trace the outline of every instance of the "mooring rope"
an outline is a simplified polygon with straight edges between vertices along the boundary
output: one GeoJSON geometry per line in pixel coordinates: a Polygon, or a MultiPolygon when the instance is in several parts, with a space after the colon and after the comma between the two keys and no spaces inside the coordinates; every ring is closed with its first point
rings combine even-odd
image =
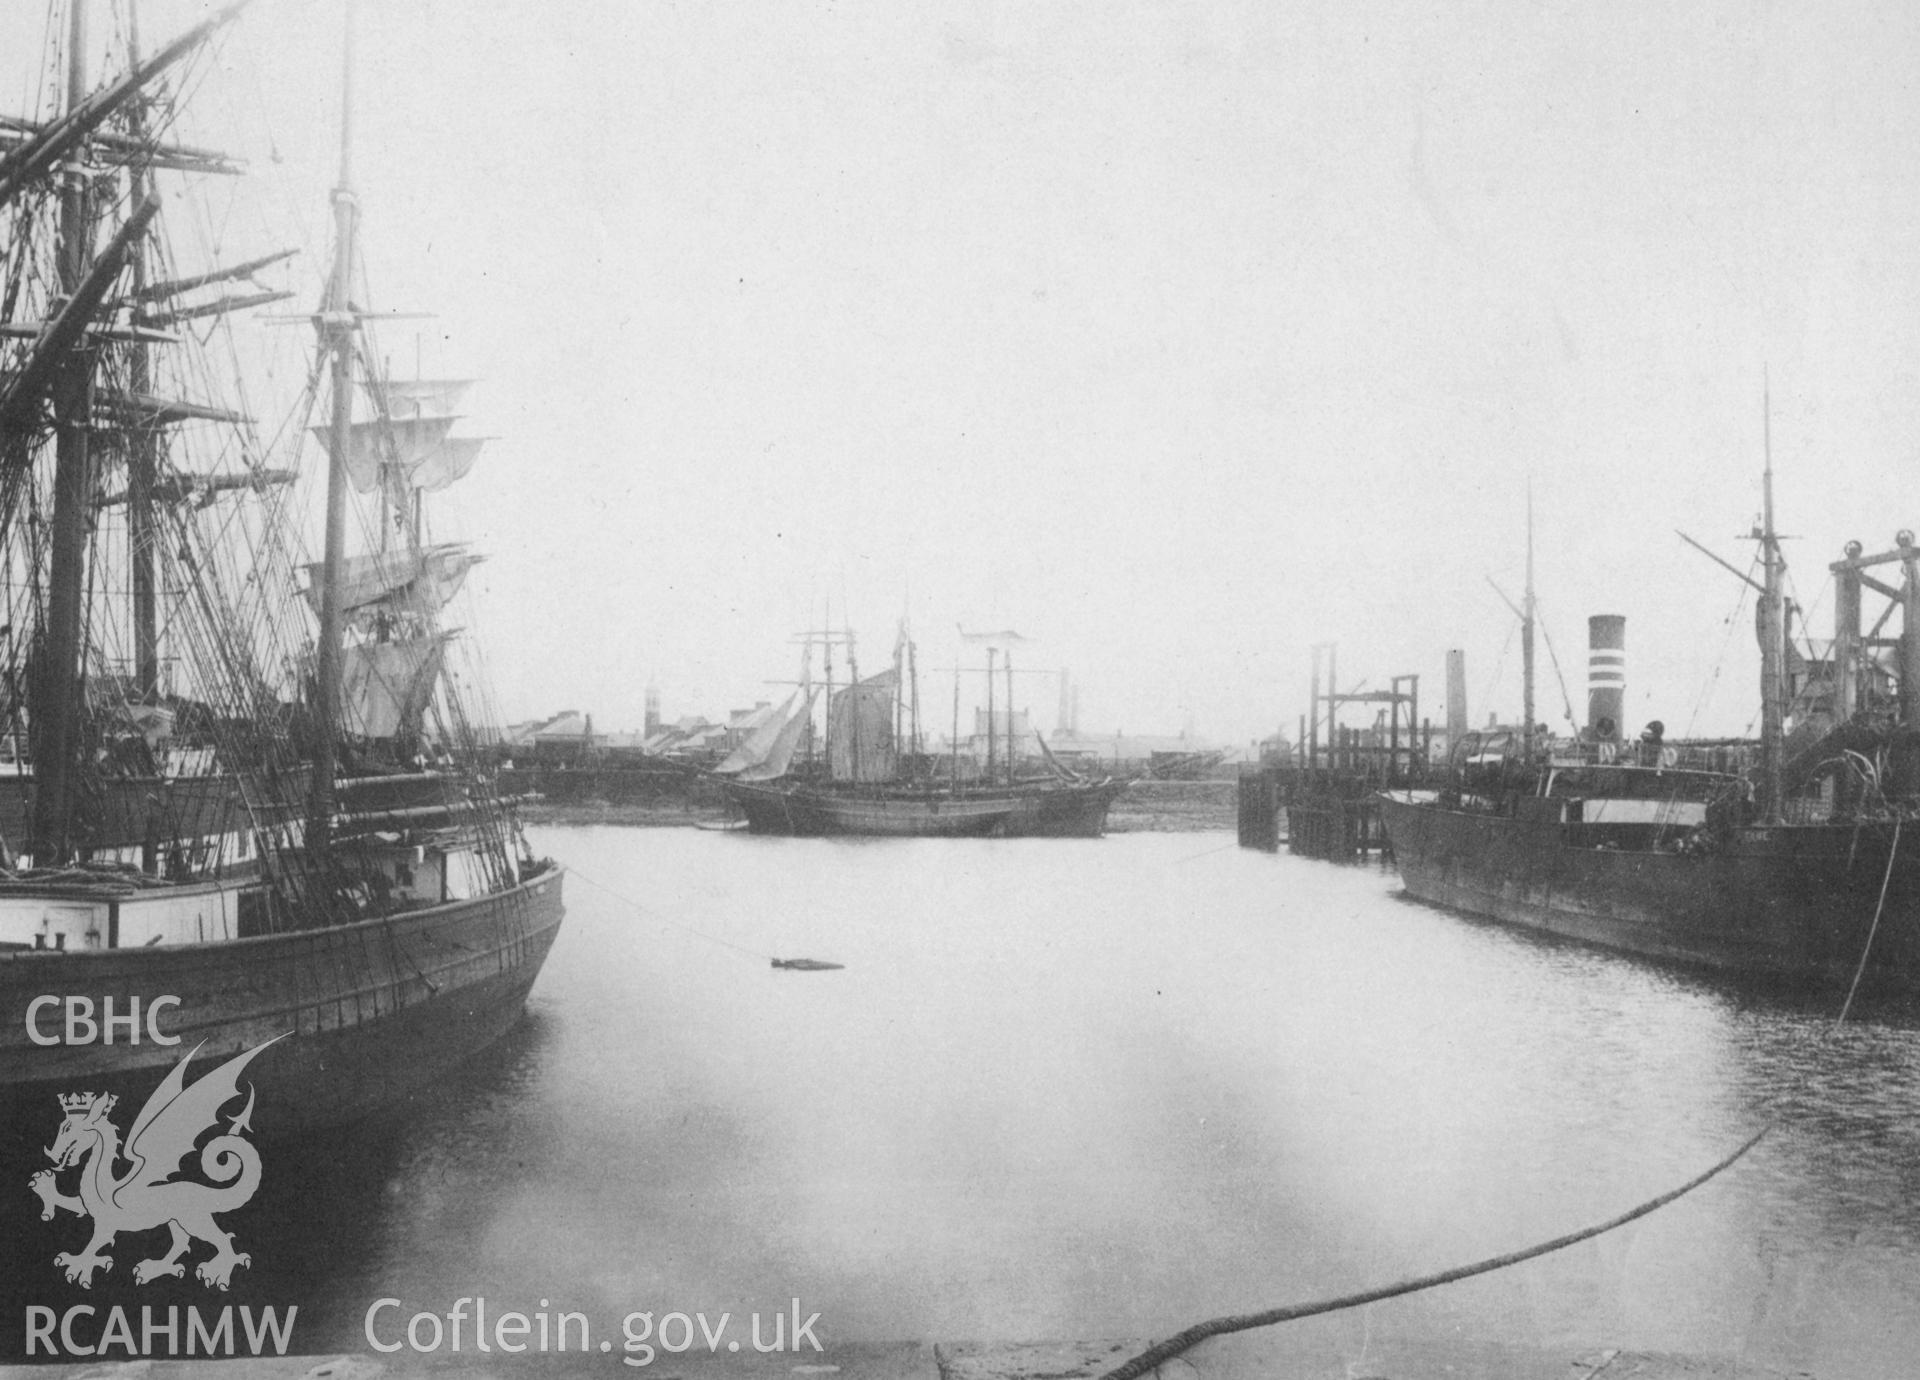
{"type": "Polygon", "coordinates": [[[629,906],[637,913],[648,919],[764,962],[772,962],[774,955],[761,952],[669,919],[580,870],[576,865],[569,863],[567,867],[570,873],[615,899],[629,906]]]}
{"type": "MultiPolygon", "coordinates": [[[[1227,1316],[1199,1323],[1155,1345],[1101,1376],[1099,1380],[1134,1380],[1209,1338],[1353,1308],[1432,1288],[1515,1265],[1594,1238],[1662,1208],[1708,1182],[1742,1158],[1777,1124],[1771,1121],[1730,1155],[1693,1179],[1610,1220],[1548,1242],[1470,1264],[1367,1291],[1311,1303],[1285,1306],[1253,1314],[1227,1316]]],[[[1848,994],[1828,1034],[1829,1038],[1847,1019],[1865,971],[1882,916],[1905,819],[1897,817],[1876,908],[1848,994]]]]}
{"type": "Polygon", "coordinates": [[[1843,1006],[1834,1023],[1833,1029],[1837,1030],[1847,1017],[1863,976],[1882,915],[1898,848],[1903,818],[1896,817],[1889,855],[1876,908],[1853,979],[1843,1006]]]}
{"type": "Polygon", "coordinates": [[[573,875],[633,909],[635,913],[651,921],[746,955],[775,969],[807,972],[840,970],[846,965],[807,958],[783,958],[747,947],[721,937],[669,919],[589,875],[570,863],[567,868],[573,875]]]}
{"type": "Polygon", "coordinates": [[[1242,845],[1237,842],[1174,859],[1174,865],[1182,864],[1226,852],[1239,849],[1242,845]]]}
{"type": "Polygon", "coordinates": [[[1602,1235],[1668,1205],[1717,1176],[1738,1161],[1773,1128],[1770,1122],[1731,1154],[1695,1178],[1608,1221],[1538,1245],[1441,1272],[1334,1299],[1277,1308],[1259,1313],[1224,1317],[1203,1322],[1157,1344],[1103,1375],[1099,1380],[1134,1380],[1210,1337],[1269,1326],[1310,1316],[1348,1309],[1431,1288],[1514,1265],[1602,1235]]]}

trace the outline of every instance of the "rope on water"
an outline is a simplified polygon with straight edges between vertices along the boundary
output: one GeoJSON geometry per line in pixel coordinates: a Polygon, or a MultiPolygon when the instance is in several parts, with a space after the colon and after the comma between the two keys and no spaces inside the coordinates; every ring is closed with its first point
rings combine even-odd
{"type": "Polygon", "coordinates": [[[573,875],[629,906],[637,913],[657,923],[746,955],[756,960],[766,960],[772,969],[811,972],[841,970],[846,965],[809,958],[781,958],[743,946],[723,938],[665,918],[642,904],[610,887],[569,864],[568,869],[573,875]]]}
{"type": "Polygon", "coordinates": [[[1184,856],[1174,860],[1175,865],[1182,864],[1203,858],[1238,849],[1241,845],[1236,842],[1184,856]]]}
{"type": "Polygon", "coordinates": [[[1282,1307],[1259,1313],[1224,1317],[1197,1324],[1143,1352],[1102,1376],[1099,1380],[1134,1380],[1207,1338],[1351,1308],[1431,1288],[1514,1265],[1599,1236],[1664,1207],[1702,1185],[1738,1161],[1772,1129],[1771,1122],[1726,1158],[1682,1185],[1608,1221],[1535,1246],[1446,1271],[1331,1300],[1282,1307]]]}
{"type": "Polygon", "coordinates": [[[1899,844],[1903,818],[1896,817],[1889,855],[1874,916],[1848,994],[1834,1023],[1834,1029],[1838,1029],[1847,1017],[1863,976],[1882,914],[1899,844]]]}
{"type": "Polygon", "coordinates": [[[651,920],[761,961],[774,962],[773,955],[754,950],[720,937],[665,918],[642,904],[584,873],[570,862],[567,870],[573,875],[631,907],[638,913],[651,920]]]}

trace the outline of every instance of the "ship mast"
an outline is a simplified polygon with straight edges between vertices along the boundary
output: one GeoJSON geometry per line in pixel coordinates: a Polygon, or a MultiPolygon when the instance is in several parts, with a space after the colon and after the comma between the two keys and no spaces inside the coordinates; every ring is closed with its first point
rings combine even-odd
{"type": "Polygon", "coordinates": [[[0,204],[11,199],[34,178],[60,170],[55,259],[60,301],[27,360],[0,390],[0,433],[30,432],[42,398],[51,401],[55,456],[46,599],[37,672],[29,691],[35,785],[29,847],[36,865],[65,863],[75,855],[73,817],[80,791],[82,726],[86,694],[82,662],[88,554],[96,519],[98,464],[92,443],[94,387],[98,342],[88,331],[102,313],[102,304],[160,209],[144,170],[143,140],[131,141],[136,167],[131,210],[107,243],[95,251],[97,220],[92,187],[93,139],[102,123],[239,12],[233,4],[176,40],[143,64],[135,52],[130,72],[97,94],[87,95],[88,24],[84,0],[74,0],[68,14],[65,110],[0,163],[0,204]]]}
{"type": "Polygon", "coordinates": [[[351,134],[353,55],[353,7],[350,0],[344,22],[340,176],[332,197],[335,217],[335,254],[323,309],[314,321],[323,348],[331,353],[331,415],[322,602],[316,661],[315,747],[306,839],[310,848],[323,849],[329,844],[340,715],[341,665],[344,615],[340,573],[344,562],[347,455],[351,432],[354,347],[358,321],[350,296],[357,209],[351,174],[351,134]]]}
{"type": "Polygon", "coordinates": [[[910,723],[911,727],[911,748],[916,764],[921,754],[921,711],[917,669],[917,646],[910,638],[907,644],[907,656],[911,689],[910,723]]]}
{"type": "MultiPolygon", "coordinates": [[[[82,349],[74,349],[57,365],[52,388],[56,434],[56,456],[44,669],[38,681],[42,695],[33,718],[39,725],[34,751],[36,784],[34,862],[43,865],[68,861],[71,845],[70,817],[76,782],[76,745],[82,684],[79,665],[85,559],[90,527],[93,472],[88,420],[91,409],[91,357],[82,349]]],[[[84,141],[74,148],[66,165],[60,195],[57,264],[61,293],[72,299],[89,271],[91,240],[84,141]]],[[[67,110],[76,110],[85,101],[87,30],[85,4],[76,0],[68,17],[67,110]]]]}
{"type": "Polygon", "coordinates": [[[1763,449],[1764,457],[1762,526],[1752,534],[1762,543],[1763,585],[1759,621],[1761,649],[1762,738],[1761,743],[1762,792],[1760,804],[1763,823],[1779,823],[1781,805],[1781,763],[1785,713],[1783,675],[1784,664],[1783,567],[1775,525],[1770,437],[1770,391],[1763,381],[1763,449]]]}
{"type": "Polygon", "coordinates": [[[1006,713],[1008,722],[1005,737],[1007,782],[1010,787],[1014,782],[1015,759],[1015,738],[1013,684],[1013,669],[1011,663],[1011,646],[1004,652],[1003,667],[1006,680],[1006,713]]]}
{"type": "Polygon", "coordinates": [[[986,764],[983,780],[991,784],[994,777],[994,766],[996,758],[995,743],[995,689],[994,674],[997,649],[990,644],[987,648],[987,741],[986,764]]]}
{"type": "Polygon", "coordinates": [[[833,651],[834,643],[832,635],[830,601],[824,608],[822,643],[825,676],[826,707],[823,717],[823,727],[821,753],[826,765],[829,778],[833,775],[833,753],[836,737],[832,709],[834,698],[833,651]]]}
{"type": "Polygon", "coordinates": [[[1535,749],[1535,646],[1536,604],[1534,574],[1534,542],[1532,494],[1530,479],[1527,491],[1527,507],[1526,577],[1522,608],[1523,656],[1523,733],[1522,737],[1524,760],[1532,762],[1535,749]]]}
{"type": "Polygon", "coordinates": [[[846,632],[846,643],[849,681],[847,694],[849,707],[848,722],[850,777],[856,783],[861,780],[861,742],[860,725],[862,696],[859,688],[860,678],[853,632],[850,627],[846,632]]]}
{"type": "MultiPolygon", "coordinates": [[[[158,457],[158,422],[147,417],[137,421],[128,446],[128,530],[136,694],[143,703],[157,704],[160,693],[157,594],[157,529],[154,499],[158,457]]],[[[130,366],[131,391],[138,397],[152,391],[151,346],[143,340],[134,344],[130,366]]],[[[146,143],[146,100],[139,96],[129,104],[130,131],[137,144],[146,143]]],[[[135,165],[133,180],[135,202],[143,202],[153,194],[152,166],[144,161],[135,165]]],[[[140,67],[138,6],[130,4],[127,13],[129,66],[140,67]]],[[[148,255],[143,249],[132,256],[132,277],[136,299],[149,285],[148,255]]],[[[142,858],[147,871],[153,870],[154,859],[142,858]]]]}

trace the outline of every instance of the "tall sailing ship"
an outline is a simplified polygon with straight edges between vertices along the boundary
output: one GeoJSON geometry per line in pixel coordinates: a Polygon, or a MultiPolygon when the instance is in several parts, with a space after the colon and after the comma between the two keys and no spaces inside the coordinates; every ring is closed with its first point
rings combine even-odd
{"type": "Polygon", "coordinates": [[[139,1100],[190,1050],[198,1067],[265,1044],[247,1070],[259,1098],[251,1123],[265,1137],[351,1120],[398,1102],[501,1034],[517,1017],[562,921],[562,869],[533,855],[487,769],[480,736],[444,670],[459,645],[442,614],[475,554],[432,539],[423,496],[465,474],[478,447],[454,436],[448,385],[389,381],[380,365],[355,248],[357,211],[344,118],[330,267],[312,322],[319,346],[293,423],[263,428],[209,393],[252,308],[287,295],[256,280],[281,255],[186,262],[195,248],[160,217],[160,184],[182,174],[189,193],[238,170],[233,161],[175,139],[176,104],[235,12],[229,9],[152,54],[111,55],[107,80],[92,82],[84,3],[76,0],[48,46],[67,73],[49,114],[0,122],[0,445],[0,553],[5,575],[0,661],[0,1115],[13,1135],[43,1145],[59,1121],[54,1096],[83,1090],[139,1100]],[[309,420],[324,453],[325,537],[320,560],[304,559],[301,449],[309,420]]]}
{"type": "MultiPolygon", "coordinates": [[[[1616,616],[1594,618],[1589,723],[1577,740],[1551,743],[1533,724],[1531,677],[1523,728],[1469,736],[1451,745],[1452,771],[1444,789],[1384,792],[1382,817],[1408,894],[1468,912],[1624,951],[1801,987],[1920,989],[1920,546],[1903,530],[1891,549],[1868,555],[1856,541],[1830,567],[1835,589],[1833,638],[1820,642],[1790,631],[1768,464],[1763,518],[1754,531],[1764,578],[1753,583],[1759,598],[1761,738],[1757,744],[1668,744],[1655,724],[1638,742],[1621,739],[1623,629],[1616,616]],[[1869,625],[1862,604],[1870,593],[1887,605],[1869,625]]],[[[1530,669],[1533,610],[1530,580],[1523,626],[1530,669]]]]}
{"type": "Polygon", "coordinates": [[[927,753],[921,732],[916,648],[902,628],[890,669],[860,678],[850,632],[813,633],[806,636],[801,685],[778,710],[771,712],[715,771],[722,791],[753,833],[809,836],[840,835],[931,837],[1096,837],[1103,833],[1109,807],[1125,788],[1125,781],[1081,776],[1058,763],[1040,742],[1043,772],[1022,772],[1013,732],[1011,656],[1007,655],[1004,729],[993,705],[996,646],[988,646],[987,752],[982,764],[960,754],[958,679],[955,688],[953,738],[946,755],[927,753]],[[817,645],[825,652],[827,710],[823,734],[814,735],[811,654],[817,645]],[[832,652],[837,645],[846,647],[850,682],[837,690],[832,683],[832,652]]]}

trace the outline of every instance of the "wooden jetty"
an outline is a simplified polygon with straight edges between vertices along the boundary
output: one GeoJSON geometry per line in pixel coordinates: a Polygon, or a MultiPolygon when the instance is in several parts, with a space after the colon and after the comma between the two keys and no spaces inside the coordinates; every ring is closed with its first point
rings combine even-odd
{"type": "Polygon", "coordinates": [[[1335,649],[1329,644],[1314,648],[1310,714],[1304,717],[1295,751],[1244,772],[1239,780],[1238,839],[1241,846],[1273,852],[1284,842],[1292,853],[1323,860],[1353,861],[1391,856],[1375,793],[1385,788],[1415,785],[1425,780],[1433,729],[1419,719],[1418,675],[1394,676],[1387,691],[1337,690],[1335,649]],[[1374,722],[1361,728],[1338,723],[1340,712],[1355,705],[1374,708],[1374,722]],[[1323,652],[1326,674],[1322,690],[1323,652]]]}

